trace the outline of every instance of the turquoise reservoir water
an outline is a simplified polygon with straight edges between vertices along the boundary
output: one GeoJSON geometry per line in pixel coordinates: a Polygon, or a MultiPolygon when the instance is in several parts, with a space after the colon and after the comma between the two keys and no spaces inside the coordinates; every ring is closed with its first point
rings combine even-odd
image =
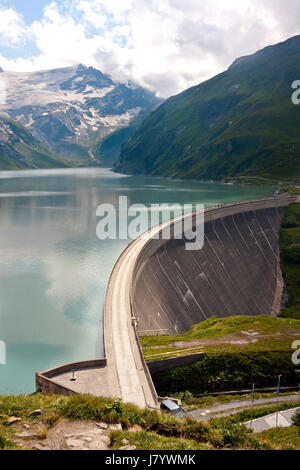
{"type": "Polygon", "coordinates": [[[128,196],[128,204],[142,203],[148,206],[153,203],[203,203],[209,205],[271,196],[273,188],[263,187],[247,187],[210,183],[188,182],[146,177],[126,177],[115,174],[105,169],[78,169],[74,170],[38,170],[14,172],[0,172],[0,339],[6,343],[6,365],[0,365],[0,393],[28,393],[34,391],[34,372],[74,361],[101,357],[103,353],[102,336],[102,311],[107,281],[116,260],[129,241],[111,240],[99,241],[96,236],[96,227],[99,220],[96,216],[96,209],[100,203],[111,203],[117,207],[119,195],[128,196]]]}

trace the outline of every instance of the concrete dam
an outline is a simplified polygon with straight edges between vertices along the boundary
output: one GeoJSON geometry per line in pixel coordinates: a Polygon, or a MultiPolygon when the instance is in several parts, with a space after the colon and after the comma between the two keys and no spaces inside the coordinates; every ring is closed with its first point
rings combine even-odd
{"type": "MultiPolygon", "coordinates": [[[[186,331],[193,325],[214,316],[221,317],[237,315],[276,315],[280,312],[283,284],[280,267],[279,244],[279,231],[281,220],[287,206],[296,200],[294,195],[225,205],[205,209],[204,217],[205,242],[202,250],[186,251],[184,238],[180,240],[173,237],[183,219],[177,218],[149,230],[128,246],[120,256],[113,270],[108,284],[104,308],[104,334],[105,358],[66,365],[36,374],[37,389],[46,393],[90,393],[95,395],[122,398],[124,402],[134,403],[142,407],[159,408],[159,400],[139,342],[139,335],[163,332],[167,330],[169,334],[186,331]],[[168,240],[159,239],[159,235],[169,225],[173,236],[168,240]],[[70,382],[71,369],[76,369],[77,382],[70,382]]],[[[195,214],[184,215],[194,221],[195,214]]]]}
{"type": "Polygon", "coordinates": [[[185,332],[194,324],[201,322],[213,316],[220,317],[242,315],[279,314],[281,305],[281,297],[283,284],[281,275],[278,243],[280,223],[286,207],[292,201],[289,197],[272,199],[227,205],[205,210],[205,241],[202,250],[186,251],[184,241],[172,239],[167,241],[153,240],[146,245],[141,252],[134,271],[131,302],[134,316],[138,318],[138,329],[145,334],[149,331],[167,329],[170,334],[185,332]]]}

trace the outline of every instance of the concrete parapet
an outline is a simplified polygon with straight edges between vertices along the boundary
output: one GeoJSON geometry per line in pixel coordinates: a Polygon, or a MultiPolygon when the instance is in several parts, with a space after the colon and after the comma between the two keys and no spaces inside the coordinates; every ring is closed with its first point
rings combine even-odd
{"type": "Polygon", "coordinates": [[[46,394],[56,394],[71,395],[77,393],[89,393],[94,392],[93,395],[98,395],[105,394],[105,384],[99,388],[97,379],[95,381],[95,375],[101,377],[101,372],[105,371],[107,362],[106,358],[101,359],[89,360],[66,364],[49,370],[36,373],[36,390],[46,394]],[[76,383],[69,380],[73,369],[77,374],[79,371],[84,373],[84,381],[80,381],[76,383]]]}

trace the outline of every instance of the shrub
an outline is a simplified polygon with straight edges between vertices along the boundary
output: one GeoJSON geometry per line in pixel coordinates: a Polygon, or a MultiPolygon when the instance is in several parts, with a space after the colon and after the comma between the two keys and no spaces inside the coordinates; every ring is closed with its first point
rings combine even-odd
{"type": "Polygon", "coordinates": [[[299,427],[300,427],[300,410],[299,408],[293,416],[292,419],[293,424],[299,427]]]}
{"type": "Polygon", "coordinates": [[[11,448],[13,447],[13,443],[12,443],[8,440],[2,436],[0,434],[0,450],[11,448]]]}

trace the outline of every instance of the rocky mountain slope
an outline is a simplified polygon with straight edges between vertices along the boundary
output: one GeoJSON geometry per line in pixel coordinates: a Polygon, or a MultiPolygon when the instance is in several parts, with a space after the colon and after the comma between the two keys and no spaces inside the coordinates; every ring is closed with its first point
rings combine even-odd
{"type": "Polygon", "coordinates": [[[199,178],[220,179],[228,177],[249,176],[289,180],[295,179],[300,173],[300,106],[293,105],[291,98],[293,91],[291,87],[293,82],[300,79],[299,63],[300,59],[300,36],[296,36],[283,43],[268,47],[252,55],[237,59],[227,71],[166,101],[146,119],[136,132],[130,137],[123,149],[120,160],[115,167],[117,171],[188,178],[199,178]]]}
{"type": "Polygon", "coordinates": [[[61,159],[35,138],[20,124],[0,116],[0,170],[12,170],[32,168],[54,168],[65,167],[66,165],[61,159]]]}
{"type": "Polygon", "coordinates": [[[96,141],[100,141],[114,131],[125,128],[135,122],[139,117],[141,113],[150,112],[159,101],[154,94],[132,83],[125,84],[113,81],[110,77],[93,68],[80,65],[72,67],[32,73],[23,73],[1,72],[1,81],[5,83],[6,91],[6,103],[0,106],[0,113],[5,116],[20,123],[37,139],[66,160],[74,163],[83,160],[93,160],[92,147],[96,141]]]}

